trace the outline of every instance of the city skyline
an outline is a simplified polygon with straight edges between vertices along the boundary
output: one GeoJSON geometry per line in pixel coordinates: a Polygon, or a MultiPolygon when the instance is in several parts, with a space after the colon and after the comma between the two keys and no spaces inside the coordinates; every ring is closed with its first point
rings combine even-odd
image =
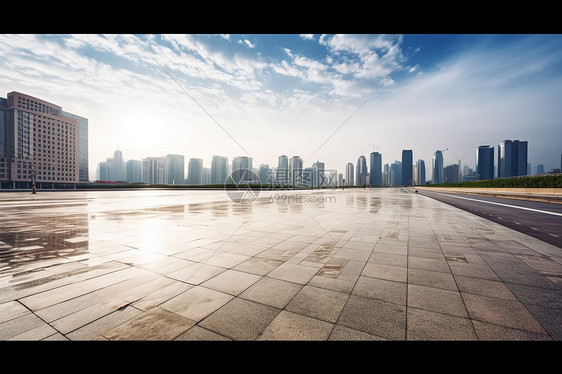
{"type": "MultiPolygon", "coordinates": [[[[528,160],[532,165],[543,164],[545,171],[560,167],[562,128],[558,123],[562,113],[561,77],[562,39],[559,35],[246,35],[18,35],[2,34],[0,38],[0,60],[6,68],[0,71],[0,92],[18,91],[60,105],[67,111],[88,119],[90,179],[94,181],[97,165],[119,148],[131,159],[142,159],[152,155],[181,154],[185,159],[200,158],[208,168],[213,155],[220,154],[231,160],[239,156],[252,157],[259,164],[277,165],[278,155],[300,155],[305,168],[320,160],[329,168],[344,174],[347,163],[376,151],[382,153],[382,165],[400,160],[403,149],[412,149],[414,159],[430,164],[435,150],[443,149],[444,167],[459,160],[475,170],[475,149],[484,143],[495,147],[506,139],[529,141],[528,160]]],[[[432,178],[428,168],[426,179],[432,178]]]]}

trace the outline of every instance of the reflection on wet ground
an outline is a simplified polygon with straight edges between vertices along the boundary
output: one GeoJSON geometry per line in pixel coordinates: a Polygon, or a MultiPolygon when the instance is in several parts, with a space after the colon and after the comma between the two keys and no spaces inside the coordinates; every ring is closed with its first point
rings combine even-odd
{"type": "Polygon", "coordinates": [[[0,192],[0,339],[127,340],[157,339],[162,340],[420,340],[561,339],[562,267],[558,249],[447,205],[400,188],[358,189],[311,191],[261,191],[256,200],[244,204],[233,201],[225,191],[196,190],[83,191],[24,193],[0,192]]]}

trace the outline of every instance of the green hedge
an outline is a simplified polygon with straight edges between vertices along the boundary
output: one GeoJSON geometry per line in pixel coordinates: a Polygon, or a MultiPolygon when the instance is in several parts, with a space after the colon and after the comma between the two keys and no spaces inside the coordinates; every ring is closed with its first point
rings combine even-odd
{"type": "Polygon", "coordinates": [[[558,174],[554,175],[536,176],[531,176],[508,178],[489,180],[454,183],[433,184],[425,185],[428,187],[466,187],[489,188],[503,188],[501,187],[510,188],[562,188],[562,174],[558,174]]]}

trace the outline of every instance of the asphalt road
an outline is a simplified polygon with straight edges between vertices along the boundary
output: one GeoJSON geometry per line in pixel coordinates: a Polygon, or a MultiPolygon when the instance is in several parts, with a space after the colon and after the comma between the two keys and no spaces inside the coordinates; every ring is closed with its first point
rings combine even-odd
{"type": "Polygon", "coordinates": [[[485,218],[521,232],[556,246],[562,249],[562,204],[492,197],[454,193],[435,192],[431,192],[419,190],[418,193],[435,199],[485,218]]]}

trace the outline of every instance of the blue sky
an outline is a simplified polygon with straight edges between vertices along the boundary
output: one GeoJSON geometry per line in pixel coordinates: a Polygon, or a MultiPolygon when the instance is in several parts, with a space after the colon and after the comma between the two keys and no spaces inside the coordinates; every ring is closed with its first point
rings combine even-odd
{"type": "Polygon", "coordinates": [[[487,144],[495,146],[504,139],[529,140],[529,160],[533,166],[541,162],[547,170],[560,167],[562,131],[562,35],[411,34],[397,35],[365,35],[235,34],[187,35],[79,34],[75,35],[1,34],[0,42],[0,96],[5,97],[8,92],[19,91],[49,101],[89,120],[90,174],[94,179],[97,164],[111,156],[118,146],[126,160],[176,153],[188,158],[203,158],[205,167],[209,167],[212,156],[251,156],[255,167],[264,162],[275,167],[279,155],[302,156],[305,167],[322,160],[328,168],[343,172],[345,164],[376,149],[383,154],[383,164],[400,160],[402,149],[413,149],[414,160],[423,159],[429,167],[434,150],[445,149],[445,164],[460,162],[474,168],[476,147],[487,144]]]}

